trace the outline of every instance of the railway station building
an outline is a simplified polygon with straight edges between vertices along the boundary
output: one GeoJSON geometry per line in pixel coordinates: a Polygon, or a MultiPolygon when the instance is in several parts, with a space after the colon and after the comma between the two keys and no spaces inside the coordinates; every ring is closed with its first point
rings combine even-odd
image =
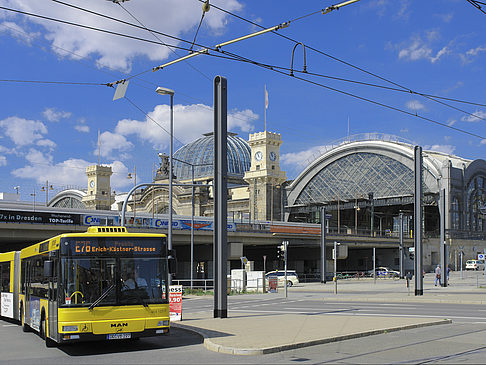
{"type": "MultiPolygon", "coordinates": [[[[372,247],[380,248],[376,264],[397,268],[399,259],[398,242],[400,216],[402,216],[406,246],[413,246],[414,162],[414,145],[397,137],[379,134],[369,134],[349,137],[328,145],[308,161],[307,165],[295,179],[289,181],[280,167],[280,147],[283,141],[281,134],[266,131],[250,134],[248,141],[232,133],[228,134],[228,220],[237,224],[237,229],[272,230],[271,226],[290,224],[300,227],[318,227],[322,206],[326,209],[326,230],[330,245],[335,240],[343,241],[349,248],[348,259],[338,262],[339,271],[363,271],[372,268],[372,247]]],[[[474,258],[486,248],[486,162],[480,159],[472,160],[437,151],[423,150],[423,207],[424,267],[430,269],[439,262],[439,192],[444,189],[446,209],[445,221],[449,261],[454,269],[462,252],[464,259],[474,258]]],[[[174,155],[174,172],[177,183],[194,182],[201,185],[193,191],[191,187],[174,187],[173,210],[174,215],[191,216],[193,207],[196,217],[212,217],[214,205],[212,191],[213,176],[214,136],[209,133],[179,149],[174,155]]],[[[109,198],[112,204],[115,199],[109,185],[109,173],[106,169],[88,170],[88,191],[62,192],[52,199],[50,205],[57,206],[97,207],[95,203],[89,201],[100,197],[109,198]]],[[[149,187],[138,191],[128,204],[128,210],[142,214],[168,214],[168,188],[149,187]]],[[[316,273],[319,267],[319,236],[303,241],[295,234],[293,254],[289,256],[289,265],[300,273],[316,273]]],[[[262,256],[268,257],[267,270],[279,265],[275,246],[255,240],[254,244],[244,244],[243,255],[255,263],[256,269],[261,269],[262,256]]],[[[162,161],[153,182],[168,183],[168,165],[162,161]]],[[[406,265],[411,269],[411,260],[406,250],[406,265]]],[[[111,209],[121,209],[120,200],[111,209]]],[[[206,260],[211,254],[211,247],[207,248],[206,260]]],[[[238,267],[238,261],[231,265],[238,267]]]]}

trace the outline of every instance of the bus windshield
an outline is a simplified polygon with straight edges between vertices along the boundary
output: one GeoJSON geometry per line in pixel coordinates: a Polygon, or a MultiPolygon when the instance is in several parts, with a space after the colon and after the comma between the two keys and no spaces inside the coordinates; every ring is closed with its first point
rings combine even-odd
{"type": "Polygon", "coordinates": [[[82,258],[63,258],[61,262],[61,269],[62,275],[60,304],[66,306],[90,306],[105,294],[104,298],[96,305],[117,305],[140,304],[144,305],[167,302],[167,287],[164,279],[167,271],[166,260],[161,258],[114,258],[84,257],[82,258]]]}
{"type": "Polygon", "coordinates": [[[92,308],[99,305],[122,305],[167,303],[168,291],[166,282],[167,272],[166,244],[165,239],[160,239],[136,237],[74,237],[65,240],[60,244],[61,256],[61,268],[59,298],[59,305],[64,306],[88,306],[92,308]]]}

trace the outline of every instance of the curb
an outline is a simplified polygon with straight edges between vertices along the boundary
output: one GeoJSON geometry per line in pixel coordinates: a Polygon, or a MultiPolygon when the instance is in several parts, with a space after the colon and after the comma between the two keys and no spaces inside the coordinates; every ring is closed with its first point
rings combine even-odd
{"type": "Polygon", "coordinates": [[[184,330],[193,332],[201,336],[204,340],[203,345],[208,350],[220,353],[235,355],[260,355],[280,352],[307,347],[312,346],[358,338],[374,335],[403,330],[425,327],[444,324],[451,324],[453,320],[447,319],[424,323],[395,327],[384,329],[374,330],[328,338],[314,340],[291,344],[263,348],[247,349],[220,345],[213,342],[210,337],[209,332],[203,329],[178,323],[171,324],[171,326],[184,330]]]}

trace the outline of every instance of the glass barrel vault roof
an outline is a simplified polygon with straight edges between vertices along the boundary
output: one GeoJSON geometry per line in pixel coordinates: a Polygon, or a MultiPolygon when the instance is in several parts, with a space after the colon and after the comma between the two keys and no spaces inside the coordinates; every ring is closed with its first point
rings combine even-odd
{"type": "MultiPolygon", "coordinates": [[[[214,144],[214,136],[211,132],[202,137],[182,147],[174,153],[174,163],[173,167],[175,175],[179,180],[190,180],[192,173],[192,166],[194,166],[194,177],[197,178],[213,176],[214,144]]],[[[227,147],[228,175],[243,178],[245,171],[249,171],[251,160],[250,147],[246,141],[232,133],[228,133],[227,147]]]]}
{"type": "Polygon", "coordinates": [[[297,199],[295,204],[303,204],[344,200],[368,197],[368,193],[373,192],[375,197],[387,197],[409,195],[414,193],[414,172],[399,161],[383,155],[371,153],[354,153],[339,159],[329,164],[313,177],[302,191],[297,199]]]}

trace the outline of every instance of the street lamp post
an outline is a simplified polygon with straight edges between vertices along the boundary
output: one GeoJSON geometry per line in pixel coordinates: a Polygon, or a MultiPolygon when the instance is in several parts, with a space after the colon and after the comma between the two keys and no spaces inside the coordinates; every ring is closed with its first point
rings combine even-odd
{"type": "MultiPolygon", "coordinates": [[[[134,186],[138,185],[137,184],[137,179],[136,166],[134,166],[134,172],[132,177],[132,173],[128,173],[127,178],[130,179],[134,178],[134,186]]],[[[135,225],[136,206],[136,194],[134,194],[133,199],[133,224],[135,225]]]]}
{"type": "Polygon", "coordinates": [[[33,210],[35,213],[36,203],[36,199],[35,201],[36,193],[34,188],[34,192],[29,195],[33,197],[33,210]]]}
{"type": "Polygon", "coordinates": [[[51,185],[49,185],[48,181],[46,181],[46,185],[41,187],[41,191],[44,192],[45,190],[46,194],[46,208],[48,205],[48,194],[49,190],[53,190],[53,186],[51,185]]]}
{"type": "Polygon", "coordinates": [[[156,93],[160,95],[170,95],[170,140],[169,179],[169,210],[168,245],[168,249],[172,251],[172,224],[173,214],[172,210],[173,198],[173,140],[173,104],[174,90],[169,89],[161,87],[157,87],[156,93]]]}

